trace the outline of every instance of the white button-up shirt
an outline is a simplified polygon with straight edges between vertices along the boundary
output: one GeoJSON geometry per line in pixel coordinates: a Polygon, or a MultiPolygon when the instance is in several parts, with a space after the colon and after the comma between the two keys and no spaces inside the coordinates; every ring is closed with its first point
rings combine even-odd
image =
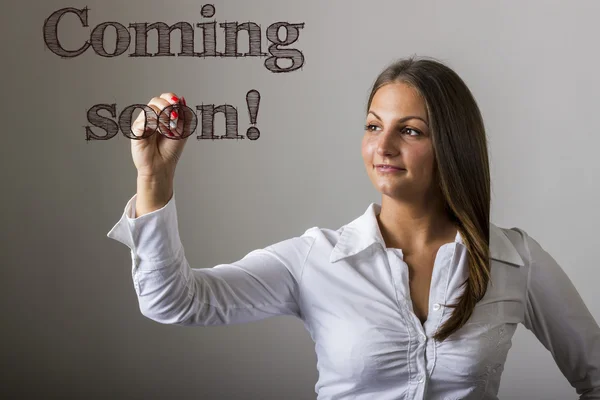
{"type": "Polygon", "coordinates": [[[520,322],[530,330],[551,353],[559,368],[583,400],[600,399],[600,329],[569,278],[548,252],[521,228],[501,228],[490,223],[491,283],[467,323],[443,342],[435,341],[432,336],[454,309],[443,306],[458,301],[461,285],[468,276],[467,250],[459,232],[454,242],[441,245],[435,260],[430,288],[428,318],[423,325],[414,312],[410,296],[408,267],[403,258],[402,248],[386,248],[376,218],[382,207],[372,202],[364,214],[336,230],[314,227],[295,237],[252,251],[236,262],[197,269],[190,268],[179,236],[175,196],[162,208],[135,219],[135,194],[127,204],[121,219],[106,235],[127,245],[131,249],[133,282],[142,315],[160,323],[196,326],[238,324],[280,315],[290,315],[301,319],[315,344],[319,377],[314,389],[319,400],[364,399],[390,400],[409,399],[496,399],[501,376],[513,334],[520,322]]]}

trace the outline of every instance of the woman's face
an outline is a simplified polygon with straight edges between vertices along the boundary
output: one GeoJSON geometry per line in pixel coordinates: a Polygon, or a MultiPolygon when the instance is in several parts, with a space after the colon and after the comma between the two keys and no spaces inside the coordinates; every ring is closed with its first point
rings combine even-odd
{"type": "Polygon", "coordinates": [[[383,195],[398,199],[423,199],[431,187],[434,179],[434,163],[435,159],[428,124],[427,112],[424,101],[413,88],[403,83],[391,83],[379,88],[373,98],[366,119],[366,126],[362,144],[362,156],[369,176],[374,186],[383,195]],[[401,171],[383,172],[377,170],[376,164],[387,164],[403,168],[401,171]]]}

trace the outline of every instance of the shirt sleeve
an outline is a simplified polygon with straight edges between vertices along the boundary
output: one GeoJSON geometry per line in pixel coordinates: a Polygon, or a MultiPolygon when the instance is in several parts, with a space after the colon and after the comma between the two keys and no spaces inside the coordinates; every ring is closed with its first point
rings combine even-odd
{"type": "Polygon", "coordinates": [[[267,247],[251,251],[236,262],[219,264],[209,268],[190,268],[179,234],[176,206],[174,194],[166,205],[162,208],[134,219],[136,194],[128,202],[119,221],[106,235],[128,246],[131,252],[133,285],[137,295],[141,313],[148,318],[163,324],[194,325],[202,326],[235,324],[256,321],[278,315],[289,315],[303,318],[298,302],[299,285],[304,264],[316,237],[307,230],[303,235],[285,240],[267,247]]]}
{"type": "Polygon", "coordinates": [[[575,389],[581,400],[600,400],[600,328],[571,281],[562,268],[550,254],[534,239],[526,234],[526,241],[531,261],[528,274],[527,297],[524,324],[551,353],[559,369],[575,389]]]}

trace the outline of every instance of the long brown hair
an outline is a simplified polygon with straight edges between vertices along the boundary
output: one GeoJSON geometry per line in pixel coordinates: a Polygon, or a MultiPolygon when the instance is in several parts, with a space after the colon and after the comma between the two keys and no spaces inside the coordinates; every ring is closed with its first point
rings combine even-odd
{"type": "Polygon", "coordinates": [[[397,60],[383,70],[377,78],[370,93],[367,108],[368,112],[374,95],[379,88],[390,83],[403,83],[415,88],[425,101],[436,162],[435,166],[438,185],[443,196],[446,211],[451,220],[455,222],[468,251],[469,277],[462,285],[465,289],[457,303],[445,305],[455,309],[450,317],[440,328],[433,337],[441,342],[465,324],[471,315],[476,304],[485,294],[490,277],[489,241],[490,191],[490,178],[487,142],[483,119],[477,104],[470,90],[456,72],[442,63],[430,57],[413,57],[397,60]]]}

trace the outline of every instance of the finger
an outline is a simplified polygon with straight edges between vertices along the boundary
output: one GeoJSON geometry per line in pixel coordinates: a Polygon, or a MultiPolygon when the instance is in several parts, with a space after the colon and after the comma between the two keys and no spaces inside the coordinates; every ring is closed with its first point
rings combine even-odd
{"type": "Polygon", "coordinates": [[[138,136],[142,136],[149,132],[151,134],[145,136],[149,136],[157,130],[160,135],[163,131],[168,134],[167,126],[164,122],[158,121],[156,117],[162,112],[162,108],[156,105],[151,102],[147,106],[151,110],[146,110],[142,114],[141,118],[137,119],[132,126],[132,131],[138,136]],[[160,126],[158,125],[162,126],[160,130],[156,129],[160,126]]]}
{"type": "Polygon", "coordinates": [[[161,94],[160,98],[166,101],[173,106],[172,110],[169,114],[170,119],[169,124],[169,128],[173,131],[178,131],[178,127],[179,115],[182,102],[181,103],[181,98],[174,93],[168,92],[161,94]]]}
{"type": "Polygon", "coordinates": [[[158,125],[157,121],[157,117],[160,113],[161,109],[160,104],[162,100],[158,97],[153,97],[146,106],[146,107],[142,109],[135,120],[132,125],[132,130],[135,130],[136,133],[140,135],[146,132],[150,131],[154,131],[158,125]],[[156,104],[160,107],[157,109],[156,104]],[[149,106],[151,110],[147,110],[149,106]]]}
{"type": "Polygon", "coordinates": [[[157,128],[158,124],[156,116],[157,109],[156,106],[146,105],[146,108],[142,109],[142,110],[136,119],[132,124],[131,129],[135,136],[142,136],[149,132],[154,132],[157,128]]]}
{"type": "Polygon", "coordinates": [[[183,136],[187,134],[187,136],[191,135],[192,128],[195,128],[195,124],[194,121],[196,117],[194,110],[185,103],[185,98],[181,97],[178,111],[178,118],[176,128],[171,130],[180,136],[183,136]]]}
{"type": "Polygon", "coordinates": [[[164,99],[160,97],[154,97],[148,105],[151,106],[159,117],[159,123],[162,132],[168,133],[169,132],[165,129],[172,130],[170,123],[173,118],[178,116],[178,114],[172,115],[174,111],[172,105],[169,101],[164,99]]]}
{"type": "Polygon", "coordinates": [[[176,95],[177,94],[171,92],[167,92],[160,95],[160,99],[161,98],[165,100],[171,104],[176,104],[180,103],[180,97],[176,95]]]}
{"type": "MultiPolygon", "coordinates": [[[[164,105],[159,106],[153,103],[156,103],[154,102],[147,105],[153,109],[156,115],[161,115],[161,117],[155,124],[155,128],[158,134],[174,137],[175,136],[173,132],[169,126],[169,119],[165,115],[163,111],[165,107],[164,105]]],[[[160,104],[162,102],[157,102],[160,104]]]]}
{"type": "Polygon", "coordinates": [[[177,128],[177,124],[179,117],[179,109],[180,105],[175,102],[176,97],[172,95],[169,99],[167,95],[164,93],[159,97],[152,99],[151,103],[158,106],[162,112],[159,112],[161,125],[165,124],[168,129],[174,132],[177,128]]]}
{"type": "Polygon", "coordinates": [[[140,128],[141,126],[140,133],[149,129],[144,129],[144,125],[152,125],[156,126],[155,121],[156,117],[153,112],[151,112],[144,108],[140,107],[141,109],[136,118],[132,124],[132,128],[135,127],[140,128]]]}

